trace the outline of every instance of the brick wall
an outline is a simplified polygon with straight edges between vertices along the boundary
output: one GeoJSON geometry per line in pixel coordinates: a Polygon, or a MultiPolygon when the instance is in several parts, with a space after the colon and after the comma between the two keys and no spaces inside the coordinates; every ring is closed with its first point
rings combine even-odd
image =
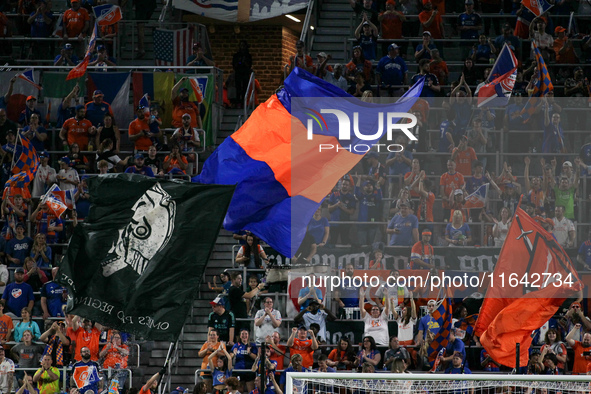
{"type": "Polygon", "coordinates": [[[215,33],[208,33],[215,63],[223,71],[225,80],[232,71],[232,56],[238,49],[239,41],[244,39],[248,42],[253,60],[253,69],[264,93],[260,98],[261,102],[265,101],[283,83],[283,65],[289,61],[289,57],[295,53],[295,43],[299,37],[292,31],[282,26],[256,25],[240,25],[240,32],[236,33],[233,25],[214,25],[215,33]]]}

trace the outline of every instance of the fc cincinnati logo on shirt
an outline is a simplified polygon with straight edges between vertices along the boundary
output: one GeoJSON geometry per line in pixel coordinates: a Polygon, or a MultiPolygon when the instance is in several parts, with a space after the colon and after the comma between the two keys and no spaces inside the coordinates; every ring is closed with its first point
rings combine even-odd
{"type": "Polygon", "coordinates": [[[22,290],[20,288],[16,288],[12,290],[11,295],[15,298],[19,298],[22,294],[22,290]]]}

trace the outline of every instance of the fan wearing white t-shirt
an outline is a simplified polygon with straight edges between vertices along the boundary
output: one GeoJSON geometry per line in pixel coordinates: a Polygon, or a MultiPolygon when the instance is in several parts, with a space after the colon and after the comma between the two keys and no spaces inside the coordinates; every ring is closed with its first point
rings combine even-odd
{"type": "Polygon", "coordinates": [[[361,320],[365,323],[364,330],[364,337],[369,336],[373,337],[377,345],[382,346],[388,346],[389,342],[388,321],[389,306],[390,302],[386,302],[385,308],[380,312],[378,305],[372,305],[371,314],[367,313],[364,308],[365,300],[365,289],[360,289],[359,298],[359,306],[361,314],[361,320]]]}
{"type": "MultiPolygon", "coordinates": [[[[396,322],[398,326],[398,339],[401,346],[410,346],[415,344],[414,339],[414,328],[417,323],[417,317],[416,308],[413,296],[413,292],[409,292],[409,297],[411,305],[406,307],[402,310],[401,314],[396,317],[396,322]]],[[[416,365],[416,350],[413,348],[408,348],[409,352],[416,365]]]]}

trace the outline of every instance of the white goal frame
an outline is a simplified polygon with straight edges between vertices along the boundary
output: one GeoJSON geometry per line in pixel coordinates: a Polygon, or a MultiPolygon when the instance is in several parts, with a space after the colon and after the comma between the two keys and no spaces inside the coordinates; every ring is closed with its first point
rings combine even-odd
{"type": "Polygon", "coordinates": [[[431,373],[357,373],[346,373],[338,372],[334,373],[326,372],[286,372],[286,393],[293,393],[294,386],[292,381],[295,379],[313,380],[320,379],[334,379],[377,380],[383,379],[388,380],[421,381],[480,381],[533,382],[584,382],[591,383],[591,375],[542,375],[488,374],[453,374],[431,373]]]}

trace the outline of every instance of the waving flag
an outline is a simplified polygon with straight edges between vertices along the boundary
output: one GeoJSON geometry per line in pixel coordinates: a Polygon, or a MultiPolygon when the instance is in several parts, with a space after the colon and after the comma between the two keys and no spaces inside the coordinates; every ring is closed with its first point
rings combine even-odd
{"type": "Polygon", "coordinates": [[[29,83],[39,90],[41,90],[42,89],[40,85],[38,85],[35,81],[34,71],[31,69],[27,69],[29,70],[26,70],[17,77],[29,83]]]}
{"type": "Polygon", "coordinates": [[[553,5],[554,4],[550,4],[547,0],[522,0],[521,3],[535,15],[538,17],[550,9],[553,5]]]}
{"type": "Polygon", "coordinates": [[[539,75],[538,82],[534,85],[534,89],[528,101],[522,110],[521,115],[524,120],[523,123],[527,123],[536,110],[541,101],[537,98],[546,96],[547,93],[553,90],[553,85],[548,71],[540,51],[537,47],[534,41],[532,41],[533,50],[537,62],[539,75]]]}
{"type": "MultiPolygon", "coordinates": [[[[13,176],[6,181],[3,197],[9,196],[13,196],[16,194],[20,194],[26,199],[31,197],[28,187],[29,184],[34,178],[38,168],[40,160],[34,147],[26,137],[23,137],[19,134],[17,138],[21,140],[22,146],[19,157],[16,160],[12,169],[13,176]]],[[[17,151],[15,148],[15,154],[17,151]]]]}
{"type": "Polygon", "coordinates": [[[203,95],[202,90],[199,84],[199,77],[189,77],[189,79],[191,87],[194,97],[195,98],[190,101],[195,101],[200,104],[203,102],[203,95]]]}
{"type": "Polygon", "coordinates": [[[430,364],[433,366],[439,353],[447,347],[449,338],[449,335],[452,328],[452,299],[448,288],[445,288],[444,297],[433,311],[432,317],[438,325],[439,329],[430,345],[428,351],[430,364]]]}
{"type": "Polygon", "coordinates": [[[511,49],[507,43],[505,43],[498,56],[488,77],[488,82],[492,81],[506,74],[510,71],[517,67],[519,63],[514,53],[511,49]]]}
{"type": "Polygon", "coordinates": [[[116,23],[122,19],[122,15],[120,7],[116,5],[108,4],[93,7],[93,11],[95,15],[97,24],[100,26],[106,26],[111,25],[116,23]]]}
{"type": "Polygon", "coordinates": [[[489,183],[487,183],[482,185],[471,194],[466,197],[465,202],[465,208],[484,208],[487,200],[487,196],[489,188],[489,183]]]}
{"type": "Polygon", "coordinates": [[[96,367],[92,365],[84,365],[74,367],[73,379],[75,382],[78,389],[80,389],[98,382],[99,380],[98,372],[96,367]]]}
{"type": "Polygon", "coordinates": [[[68,80],[82,77],[86,72],[87,67],[90,59],[95,49],[97,35],[98,25],[95,23],[92,35],[91,35],[90,39],[85,56],[82,62],[80,63],[69,72],[65,80],[68,80]]]}
{"type": "Polygon", "coordinates": [[[467,335],[472,336],[474,333],[474,329],[478,318],[478,314],[474,314],[463,318],[461,318],[454,324],[455,328],[465,331],[467,335]]]}
{"type": "Polygon", "coordinates": [[[145,108],[149,108],[150,104],[149,97],[148,93],[147,93],[142,96],[142,97],[139,101],[138,107],[139,106],[141,106],[145,108]]]}
{"type": "Polygon", "coordinates": [[[582,288],[582,284],[568,256],[552,235],[545,230],[518,206],[496,264],[491,283],[480,311],[475,330],[476,335],[480,336],[480,342],[494,360],[504,365],[516,367],[516,343],[520,343],[520,365],[528,365],[528,350],[532,341],[531,332],[539,328],[551,318],[566,299],[582,288]],[[517,278],[517,281],[501,283],[502,278],[517,278]]]}
{"type": "Polygon", "coordinates": [[[61,217],[62,214],[68,209],[75,209],[75,200],[73,195],[74,193],[73,189],[67,191],[63,191],[54,183],[44,196],[40,199],[40,204],[47,203],[49,209],[51,213],[57,217],[61,217]]]}
{"type": "Polygon", "coordinates": [[[351,147],[356,147],[360,141],[357,137],[345,141],[339,140],[342,117],[317,113],[324,108],[338,108],[335,113],[361,114],[366,130],[380,130],[364,146],[373,146],[384,134],[383,114],[408,112],[420,94],[424,80],[414,85],[396,104],[380,105],[365,103],[300,68],[296,69],[286,80],[282,90],[257,108],[242,127],[223,142],[204,164],[202,172],[194,181],[209,184],[236,184],[237,188],[223,225],[228,231],[250,230],[282,254],[291,258],[301,243],[309,221],[324,197],[329,193],[338,180],[361,160],[366,151],[355,152],[351,147]],[[319,152],[319,145],[330,145],[336,149],[319,152]],[[314,122],[315,112],[322,117],[322,121],[314,122]],[[310,127],[315,128],[314,137],[310,139],[310,127]]]}
{"type": "Polygon", "coordinates": [[[515,84],[517,72],[517,68],[515,67],[505,74],[495,79],[491,82],[481,87],[478,93],[478,107],[487,106],[494,106],[498,107],[507,105],[512,93],[515,84]]]}
{"type": "MultiPolygon", "coordinates": [[[[4,89],[1,94],[5,94],[11,80],[16,77],[16,80],[13,86],[12,94],[7,101],[7,116],[10,120],[17,121],[23,109],[26,105],[26,98],[32,94],[35,98],[39,93],[38,89],[30,83],[25,83],[24,79],[19,78],[19,74],[14,71],[0,71],[0,90],[4,89]]],[[[34,76],[33,80],[39,81],[40,71],[33,71],[32,73],[34,76]]]]}

